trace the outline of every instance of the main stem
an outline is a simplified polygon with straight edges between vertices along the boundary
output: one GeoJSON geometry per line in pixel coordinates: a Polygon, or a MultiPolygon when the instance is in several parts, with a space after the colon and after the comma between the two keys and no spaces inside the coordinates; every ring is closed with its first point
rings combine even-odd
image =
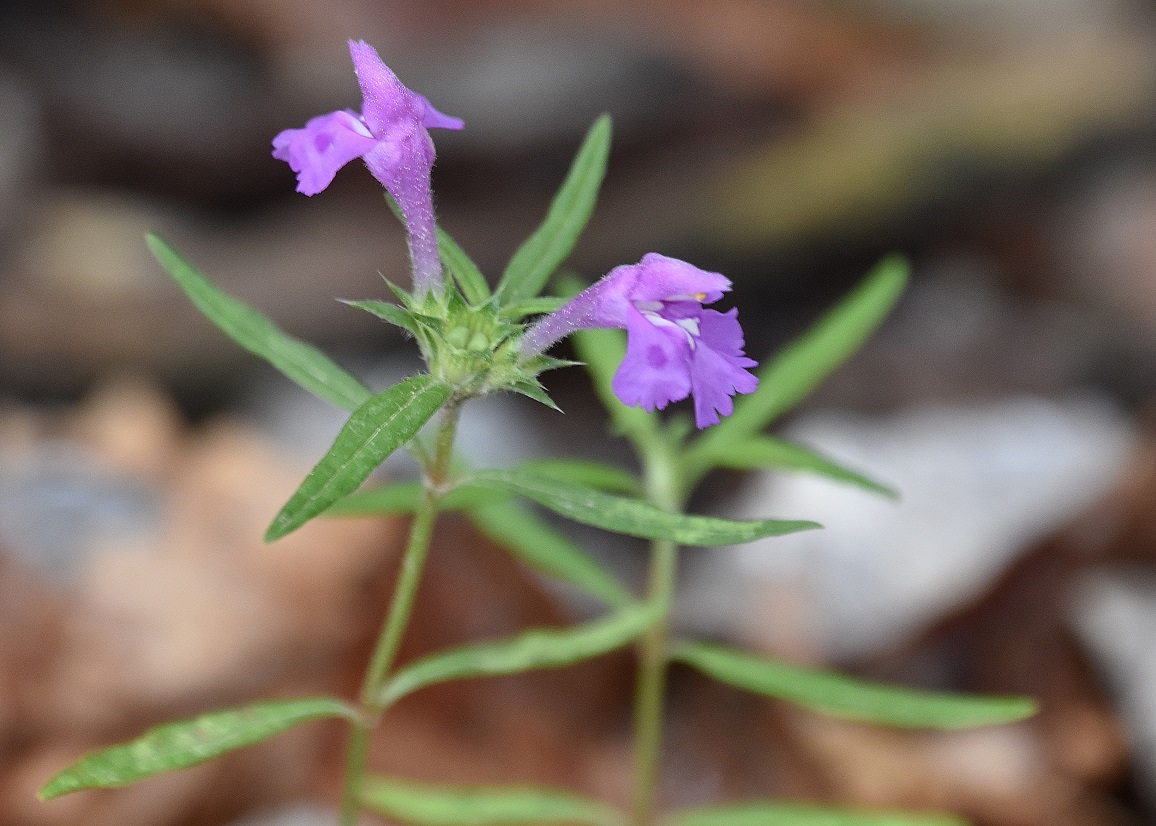
{"type": "MultiPolygon", "coordinates": [[[[633,826],[651,826],[655,819],[668,656],[668,649],[678,558],[678,545],[669,539],[652,542],[646,596],[648,602],[661,605],[660,618],[643,637],[639,645],[640,659],[634,706],[634,783],[633,826]]],[[[680,510],[683,498],[679,492],[674,459],[666,443],[649,446],[644,455],[647,497],[651,504],[669,511],[680,510]]]]}
{"type": "Polygon", "coordinates": [[[370,738],[384,709],[380,697],[408,622],[428,551],[442,490],[447,477],[459,412],[459,402],[453,400],[443,407],[433,460],[423,473],[423,494],[415,514],[388,613],[369,663],[360,694],[360,719],[353,725],[347,750],[346,769],[340,807],[340,826],[356,826],[360,807],[360,794],[364,779],[370,738]]]}

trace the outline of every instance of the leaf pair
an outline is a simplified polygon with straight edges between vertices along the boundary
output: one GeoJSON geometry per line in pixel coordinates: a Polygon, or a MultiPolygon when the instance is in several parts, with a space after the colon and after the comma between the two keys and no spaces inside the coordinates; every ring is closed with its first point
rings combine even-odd
{"type": "MultiPolygon", "coordinates": [[[[637,497],[639,483],[631,474],[599,463],[570,460],[535,461],[509,470],[478,471],[466,474],[442,501],[443,506],[463,508],[482,531],[508,548],[537,570],[572,584],[612,606],[622,606],[630,597],[617,579],[566,538],[508,497],[522,496],[574,521],[625,535],[655,539],[666,539],[687,545],[733,544],[819,527],[816,523],[798,520],[761,520],[739,521],[666,512],[637,497]]],[[[412,511],[417,503],[420,488],[411,482],[357,493],[333,505],[332,515],[359,515],[382,512],[412,511]]]]}
{"type": "Polygon", "coordinates": [[[570,519],[617,533],[642,538],[671,540],[683,545],[705,546],[742,543],[769,536],[774,536],[821,527],[817,523],[801,520],[759,520],[739,521],[669,512],[656,507],[644,500],[608,494],[595,489],[516,469],[505,471],[480,471],[470,477],[470,484],[495,487],[526,497],[570,519]]]}

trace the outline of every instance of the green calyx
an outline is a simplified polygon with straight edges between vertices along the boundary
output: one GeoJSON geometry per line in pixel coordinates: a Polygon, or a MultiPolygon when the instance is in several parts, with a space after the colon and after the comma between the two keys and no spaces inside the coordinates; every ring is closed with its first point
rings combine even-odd
{"type": "Polygon", "coordinates": [[[474,306],[464,299],[454,283],[450,283],[443,292],[416,297],[394,286],[401,305],[377,301],[354,301],[348,302],[408,331],[416,339],[431,374],[453,387],[456,397],[465,398],[508,390],[521,393],[554,407],[536,377],[541,371],[569,363],[542,356],[519,363],[519,341],[525,325],[506,318],[495,300],[489,300],[474,306]]]}

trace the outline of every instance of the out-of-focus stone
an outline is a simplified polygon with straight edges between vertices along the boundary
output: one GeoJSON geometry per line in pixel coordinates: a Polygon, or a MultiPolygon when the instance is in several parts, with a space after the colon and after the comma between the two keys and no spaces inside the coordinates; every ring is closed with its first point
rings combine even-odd
{"type": "Polygon", "coordinates": [[[0,537],[15,556],[49,580],[59,583],[73,581],[97,547],[106,542],[123,543],[135,542],[149,536],[158,519],[156,493],[145,483],[102,466],[92,455],[73,442],[58,439],[38,443],[26,452],[0,455],[0,537]]]}
{"type": "Polygon", "coordinates": [[[56,149],[53,166],[60,177],[91,182],[112,178],[151,190],[203,197],[242,197],[272,178],[274,164],[252,164],[251,160],[267,152],[269,136],[276,132],[280,101],[270,94],[255,56],[238,41],[219,36],[207,27],[166,25],[161,21],[119,27],[95,15],[72,14],[32,4],[22,10],[0,9],[0,51],[40,95],[50,146],[56,149]]]}
{"type": "Polygon", "coordinates": [[[44,138],[40,116],[31,89],[6,72],[0,72],[0,251],[4,251],[27,220],[29,203],[34,200],[32,182],[42,160],[44,138]]]}
{"type": "Polygon", "coordinates": [[[1036,726],[1029,723],[954,732],[905,732],[828,719],[804,713],[790,713],[790,728],[802,753],[815,762],[834,800],[849,800],[868,808],[894,808],[954,812],[981,822],[1013,826],[1120,826],[1122,813],[1104,799],[1085,797],[1081,789],[1050,765],[1045,743],[1036,726]]]}
{"type": "Polygon", "coordinates": [[[75,417],[66,437],[85,447],[98,461],[120,473],[133,476],[152,483],[158,483],[170,477],[174,471],[173,462],[179,451],[184,437],[184,423],[172,403],[153,385],[138,377],[126,375],[99,386],[75,417]]]}
{"type": "Polygon", "coordinates": [[[1133,435],[1116,410],[1090,397],[1059,402],[1023,398],[972,408],[924,407],[877,419],[859,415],[816,412],[793,423],[786,435],[895,486],[901,497],[895,502],[811,475],[761,474],[731,505],[732,516],[814,519],[825,529],[754,542],[713,557],[717,568],[706,576],[706,589],[693,599],[686,621],[711,623],[768,651],[782,651],[786,635],[797,633],[799,623],[785,630],[751,622],[751,617],[767,617],[757,606],[788,586],[805,595],[803,614],[815,624],[809,629],[814,646],[832,660],[854,659],[895,644],[983,591],[1017,555],[1102,495],[1122,474],[1133,435]],[[746,597],[736,602],[733,591],[739,582],[746,597]]]}
{"type": "Polygon", "coordinates": [[[1137,766],[1137,778],[1150,811],[1156,811],[1156,651],[1152,648],[1156,635],[1156,575],[1151,568],[1116,568],[1090,572],[1077,584],[1071,608],[1072,621],[1087,648],[1105,676],[1126,724],[1132,754],[1137,766]]]}
{"type": "Polygon", "coordinates": [[[842,99],[820,110],[798,131],[736,161],[701,212],[718,241],[737,250],[784,248],[803,243],[865,240],[877,236],[901,216],[913,221],[934,205],[960,202],[960,192],[1005,180],[1011,170],[1023,175],[1039,174],[1097,138],[1102,140],[1143,127],[1156,83],[1149,37],[1128,26],[1084,28],[1077,27],[1039,42],[1010,44],[1003,50],[961,50],[913,73],[910,82],[889,84],[875,97],[842,99]]]}
{"type": "Polygon", "coordinates": [[[464,118],[469,130],[448,140],[449,145],[459,142],[509,151],[574,139],[602,112],[613,112],[616,128],[631,130],[645,124],[667,121],[680,112],[694,111],[696,99],[701,100],[684,69],[644,39],[625,37],[616,29],[553,22],[546,25],[504,22],[501,26],[480,27],[453,60],[439,65],[436,76],[426,67],[427,82],[419,88],[438,88],[437,106],[464,118]]]}
{"type": "Polygon", "coordinates": [[[24,250],[23,271],[33,284],[61,300],[89,306],[136,300],[157,294],[165,283],[156,276],[156,263],[143,241],[147,232],[159,230],[158,223],[167,223],[144,203],[105,193],[91,192],[63,194],[47,204],[38,221],[39,226],[24,250]]]}
{"type": "Polygon", "coordinates": [[[335,809],[322,807],[317,805],[298,804],[280,808],[270,811],[264,811],[244,818],[235,822],[232,826],[330,826],[337,821],[338,814],[335,809]]]}
{"type": "Polygon", "coordinates": [[[203,692],[228,693],[270,684],[316,656],[349,643],[351,616],[346,596],[382,562],[382,549],[399,546],[396,524],[374,520],[317,520],[271,547],[261,541],[269,521],[295,489],[306,469],[284,464],[253,433],[235,426],[220,426],[189,446],[179,458],[182,470],[167,492],[164,524],[144,548],[110,547],[92,556],[78,588],[78,607],[63,643],[63,664],[73,672],[58,703],[80,717],[103,709],[94,699],[102,695],[130,697],[162,708],[203,692]]]}
{"type": "Polygon", "coordinates": [[[1112,166],[1086,178],[1084,186],[1072,195],[1068,204],[1054,223],[1053,229],[1064,290],[1083,303],[1111,315],[1125,329],[1150,344],[1156,340],[1156,234],[1151,230],[1156,224],[1156,161],[1151,156],[1133,156],[1115,160],[1112,166]]]}
{"type": "Polygon", "coordinates": [[[150,254],[144,240],[145,232],[157,232],[176,248],[178,253],[225,291],[254,306],[292,334],[320,346],[336,340],[348,346],[371,341],[378,348],[389,335],[380,320],[337,302],[334,296],[375,297],[387,291],[374,272],[405,273],[404,233],[394,223],[378,193],[366,193],[367,203],[330,201],[225,233],[153,201],[95,191],[72,190],[47,199],[31,223],[33,229],[14,278],[0,284],[0,382],[57,389],[78,384],[78,378],[147,367],[189,384],[217,382],[224,366],[241,362],[247,356],[198,312],[150,254]]]}
{"type": "Polygon", "coordinates": [[[63,619],[67,612],[65,600],[33,571],[21,564],[10,551],[7,543],[0,543],[0,754],[5,753],[51,722],[51,710],[43,708],[42,698],[55,678],[54,647],[60,637],[63,619]]]}
{"type": "Polygon", "coordinates": [[[1030,395],[1053,397],[1070,392],[1070,388],[1102,383],[1109,370],[1116,367],[1127,342],[1121,342],[1119,328],[1075,306],[1056,301],[1030,300],[1013,294],[1002,281],[995,262],[980,256],[947,254],[923,265],[892,315],[846,368],[838,370],[818,388],[810,404],[817,407],[844,407],[867,410],[888,410],[920,403],[973,405],[1011,396],[1030,395]]]}

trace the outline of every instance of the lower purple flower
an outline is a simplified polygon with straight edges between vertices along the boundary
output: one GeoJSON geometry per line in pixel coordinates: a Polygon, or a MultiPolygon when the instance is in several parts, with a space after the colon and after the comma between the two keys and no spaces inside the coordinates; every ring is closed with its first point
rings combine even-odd
{"type": "Polygon", "coordinates": [[[707,272],[685,262],[650,252],[638,264],[617,267],[595,284],[531,327],[522,339],[523,357],[537,355],[555,342],[578,329],[623,328],[627,331],[627,352],[611,383],[614,393],[625,404],[653,411],[693,394],[696,426],[703,429],[733,412],[732,394],[754,392],[759,380],[747,370],[758,364],[744,355],[744,339],[735,308],[725,313],[703,308],[730,289],[730,281],[718,273],[707,272]]]}

